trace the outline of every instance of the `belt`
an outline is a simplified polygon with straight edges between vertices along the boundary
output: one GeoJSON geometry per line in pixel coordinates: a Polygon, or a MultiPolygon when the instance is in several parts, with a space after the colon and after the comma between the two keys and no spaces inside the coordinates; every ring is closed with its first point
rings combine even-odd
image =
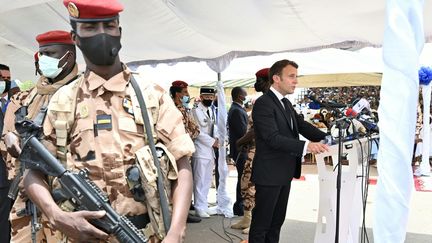
{"type": "Polygon", "coordinates": [[[126,216],[129,220],[130,221],[138,228],[136,229],[142,229],[146,227],[149,222],[150,224],[150,219],[148,213],[134,216],[126,216]]]}

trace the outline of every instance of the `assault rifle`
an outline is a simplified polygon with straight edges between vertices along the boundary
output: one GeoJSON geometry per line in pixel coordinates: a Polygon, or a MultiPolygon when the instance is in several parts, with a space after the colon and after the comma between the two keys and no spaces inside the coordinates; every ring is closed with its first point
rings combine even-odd
{"type": "MultiPolygon", "coordinates": [[[[37,231],[42,227],[38,220],[38,211],[36,205],[28,198],[25,203],[25,207],[21,209],[16,213],[18,217],[22,217],[29,216],[31,217],[31,235],[32,243],[37,243],[36,235],[37,231]]],[[[8,196],[12,201],[15,201],[18,195],[19,189],[19,185],[24,173],[25,167],[24,163],[20,161],[20,168],[18,173],[13,180],[9,189],[8,196]]],[[[16,112],[16,116],[23,118],[27,115],[27,107],[23,106],[16,112]]]]}
{"type": "Polygon", "coordinates": [[[23,175],[23,171],[24,170],[20,169],[19,173],[16,175],[14,179],[13,179],[8,192],[8,197],[14,201],[15,201],[18,195],[19,189],[19,184],[23,175]]]}
{"type": "Polygon", "coordinates": [[[42,225],[38,222],[38,211],[36,206],[32,201],[28,199],[25,203],[25,208],[22,209],[17,212],[17,216],[22,217],[27,216],[31,216],[31,234],[32,242],[34,243],[38,242],[36,240],[36,234],[39,229],[41,229],[42,225]]]}
{"type": "MultiPolygon", "coordinates": [[[[16,213],[18,217],[31,216],[31,233],[32,243],[36,243],[36,235],[37,231],[42,227],[38,221],[38,213],[36,205],[30,200],[28,198],[25,203],[25,208],[24,208],[20,210],[16,213]]],[[[19,186],[19,182],[20,182],[23,175],[23,169],[20,169],[20,170],[19,174],[15,177],[11,184],[11,185],[10,189],[8,193],[8,197],[14,201],[15,201],[17,196],[18,196],[19,186]]]]}
{"type": "Polygon", "coordinates": [[[62,164],[51,154],[37,138],[41,131],[41,127],[36,124],[32,121],[24,117],[17,116],[15,126],[24,144],[19,160],[25,164],[28,169],[38,170],[47,175],[57,177],[62,187],[64,194],[68,197],[75,206],[76,210],[80,210],[97,211],[102,210],[106,211],[105,216],[99,219],[90,220],[91,224],[107,233],[115,236],[119,242],[131,243],[148,242],[148,239],[124,216],[120,216],[111,206],[107,197],[88,177],[88,169],[83,169],[78,172],[73,172],[66,170],[62,164]]]}

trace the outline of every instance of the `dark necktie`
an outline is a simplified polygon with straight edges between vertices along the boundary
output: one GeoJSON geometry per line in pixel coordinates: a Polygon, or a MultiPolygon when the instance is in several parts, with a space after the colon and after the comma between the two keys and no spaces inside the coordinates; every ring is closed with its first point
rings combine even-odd
{"type": "Polygon", "coordinates": [[[6,109],[5,108],[7,101],[5,98],[1,98],[1,110],[4,114],[5,112],[6,109]]]}
{"type": "Polygon", "coordinates": [[[288,116],[289,124],[292,130],[293,128],[293,115],[292,113],[290,101],[286,98],[282,98],[281,100],[284,105],[285,110],[288,116]]]}
{"type": "Polygon", "coordinates": [[[211,114],[212,112],[210,107],[208,107],[207,111],[207,115],[209,116],[211,128],[210,130],[210,134],[209,134],[212,138],[214,134],[214,122],[213,118],[211,114]]]}
{"type": "Polygon", "coordinates": [[[212,117],[210,112],[210,108],[208,108],[207,110],[207,114],[209,117],[211,121],[212,119],[212,117]]]}

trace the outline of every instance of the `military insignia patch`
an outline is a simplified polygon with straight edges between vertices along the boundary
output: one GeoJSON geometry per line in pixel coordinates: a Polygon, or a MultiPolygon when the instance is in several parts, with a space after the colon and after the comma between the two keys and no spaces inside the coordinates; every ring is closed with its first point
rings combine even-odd
{"type": "Polygon", "coordinates": [[[79,16],[79,11],[77,7],[74,3],[70,2],[69,3],[67,8],[70,16],[76,18],[80,17],[79,16]]]}
{"type": "Polygon", "coordinates": [[[89,113],[89,109],[88,106],[85,105],[81,107],[80,110],[80,118],[84,118],[88,117],[89,113]]]}
{"type": "Polygon", "coordinates": [[[125,97],[123,100],[123,107],[127,113],[131,114],[132,115],[134,114],[133,110],[133,106],[130,98],[129,97],[125,97]]]}
{"type": "Polygon", "coordinates": [[[97,122],[96,126],[97,130],[111,130],[112,128],[112,122],[111,115],[103,114],[99,115],[97,115],[97,122]]]}

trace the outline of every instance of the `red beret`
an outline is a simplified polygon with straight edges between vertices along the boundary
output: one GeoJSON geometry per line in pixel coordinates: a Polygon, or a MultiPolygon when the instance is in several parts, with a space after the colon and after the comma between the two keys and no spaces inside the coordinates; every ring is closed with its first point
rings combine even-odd
{"type": "Polygon", "coordinates": [[[262,69],[257,72],[255,73],[257,74],[255,74],[257,78],[259,77],[264,78],[268,78],[269,70],[269,68],[266,68],[262,69]]]}
{"type": "Polygon", "coordinates": [[[40,34],[36,36],[36,40],[39,44],[39,47],[46,46],[46,45],[63,44],[74,45],[74,43],[69,32],[58,30],[54,30],[56,31],[51,31],[40,34]]]}
{"type": "Polygon", "coordinates": [[[172,86],[175,87],[185,88],[189,85],[185,82],[180,80],[175,80],[177,81],[172,82],[172,86]]]}
{"type": "Polygon", "coordinates": [[[117,18],[119,12],[123,11],[123,6],[116,0],[63,0],[63,4],[67,7],[70,17],[70,19],[74,20],[78,22],[94,22],[105,21],[117,18]]]}

